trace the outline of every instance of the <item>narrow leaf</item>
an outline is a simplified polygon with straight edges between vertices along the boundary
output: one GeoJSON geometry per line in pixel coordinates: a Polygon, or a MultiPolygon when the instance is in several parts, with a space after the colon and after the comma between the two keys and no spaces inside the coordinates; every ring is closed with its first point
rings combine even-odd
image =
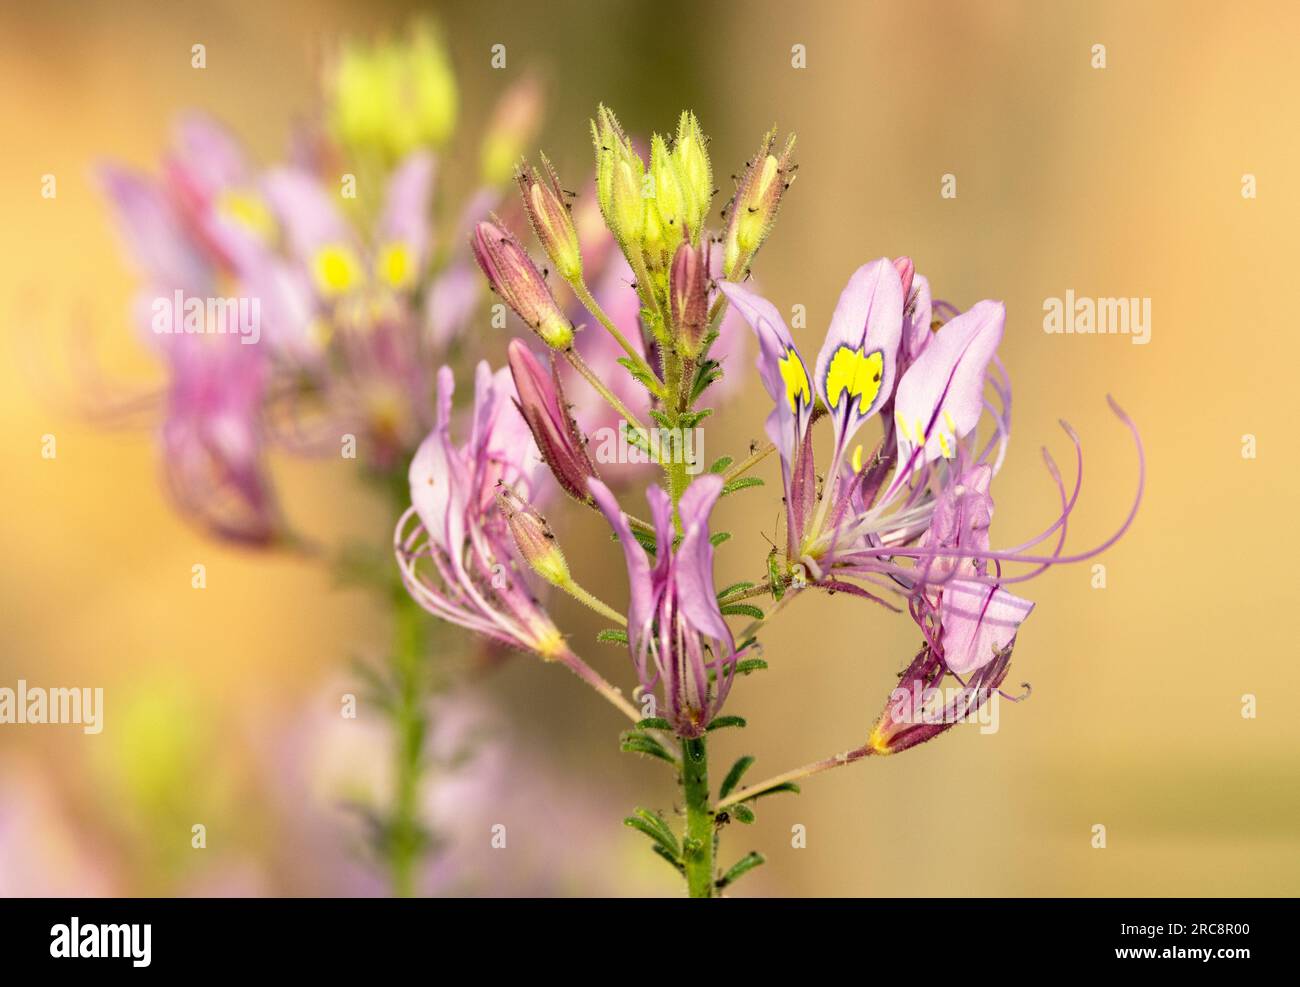
{"type": "Polygon", "coordinates": [[[738,727],[743,728],[747,725],[747,721],[742,717],[729,715],[717,717],[709,723],[706,729],[708,731],[712,731],[729,727],[738,727]]]}
{"type": "Polygon", "coordinates": [[[675,836],[664,820],[658,814],[639,808],[632,815],[624,819],[624,824],[641,832],[648,836],[658,844],[664,847],[675,859],[680,857],[680,850],[675,836]]]}
{"type": "Polygon", "coordinates": [[[741,581],[730,585],[721,590],[716,594],[718,599],[721,600],[735,593],[739,593],[752,588],[755,584],[751,582],[741,581]]]}
{"type": "Polygon", "coordinates": [[[673,866],[677,872],[684,875],[685,871],[684,867],[681,862],[662,846],[658,843],[653,843],[650,848],[663,859],[673,866]]]}
{"type": "Polygon", "coordinates": [[[725,615],[742,615],[752,617],[753,619],[760,620],[764,619],[764,611],[757,607],[747,603],[739,602],[721,606],[721,613],[725,615]]]}
{"type": "Polygon", "coordinates": [[[726,798],[736,787],[744,774],[755,761],[754,756],[746,755],[739,758],[733,765],[723,781],[719,790],[719,798],[726,798]]]}
{"type": "Polygon", "coordinates": [[[629,732],[622,735],[620,739],[620,749],[625,752],[642,754],[658,758],[674,765],[677,763],[676,758],[670,753],[654,738],[642,733],[629,732]]]}
{"type": "Polygon", "coordinates": [[[733,457],[727,456],[723,456],[716,460],[709,468],[709,472],[714,473],[723,473],[734,461],[733,457]]]}
{"type": "Polygon", "coordinates": [[[746,873],[765,863],[765,857],[756,851],[752,851],[730,868],[716,883],[717,889],[722,889],[733,883],[746,873]]]}
{"type": "Polygon", "coordinates": [[[764,482],[762,478],[754,476],[743,476],[735,479],[726,484],[723,488],[721,496],[726,496],[740,490],[752,487],[762,486],[764,482]]]}

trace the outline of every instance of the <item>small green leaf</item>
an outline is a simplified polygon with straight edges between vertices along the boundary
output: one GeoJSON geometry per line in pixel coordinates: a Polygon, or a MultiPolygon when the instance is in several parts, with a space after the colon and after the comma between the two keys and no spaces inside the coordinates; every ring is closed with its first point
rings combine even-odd
{"type": "Polygon", "coordinates": [[[597,641],[603,643],[612,643],[625,645],[629,644],[628,634],[625,630],[618,628],[600,630],[596,637],[597,641]]]}
{"type": "Polygon", "coordinates": [[[736,787],[744,774],[755,761],[754,756],[746,755],[741,757],[735,762],[723,781],[719,791],[719,798],[726,798],[736,787]]]}
{"type": "Polygon", "coordinates": [[[762,478],[754,476],[741,476],[725,484],[720,496],[726,496],[740,490],[752,487],[762,486],[764,482],[762,478]]]}
{"type": "Polygon", "coordinates": [[[620,749],[625,752],[642,754],[658,758],[674,765],[678,762],[675,757],[670,753],[654,738],[642,733],[631,731],[620,736],[620,749]]]}
{"type": "Polygon", "coordinates": [[[692,404],[713,383],[723,376],[722,367],[718,361],[711,359],[704,359],[698,366],[692,386],[692,393],[691,398],[692,404]]]}
{"type": "Polygon", "coordinates": [[[722,889],[733,883],[746,873],[765,863],[765,857],[756,851],[752,851],[730,868],[716,883],[717,889],[722,889]]]}
{"type": "Polygon", "coordinates": [[[678,858],[674,856],[659,843],[653,843],[650,848],[663,859],[673,866],[676,871],[680,874],[685,874],[685,868],[678,858]]]}
{"type": "Polygon", "coordinates": [[[747,675],[755,671],[768,668],[768,663],[762,659],[746,659],[737,663],[735,667],[735,674],[740,675],[747,675]]]}
{"type": "Polygon", "coordinates": [[[680,849],[675,836],[661,816],[642,808],[637,808],[633,814],[624,820],[624,824],[641,832],[649,837],[668,852],[673,860],[680,859],[680,849]]]}
{"type": "Polygon", "coordinates": [[[656,536],[652,533],[644,531],[639,528],[631,528],[634,537],[638,542],[650,555],[653,560],[657,552],[657,543],[656,536]]]}
{"type": "Polygon", "coordinates": [[[755,814],[749,807],[743,804],[738,804],[727,810],[740,822],[747,825],[752,824],[755,820],[755,814]]]}
{"type": "Polygon", "coordinates": [[[637,724],[637,728],[641,730],[657,729],[660,730],[672,730],[672,724],[666,719],[662,717],[651,717],[640,720],[637,724]]]}
{"type": "Polygon", "coordinates": [[[703,421],[713,414],[713,409],[709,408],[704,408],[679,414],[679,426],[683,429],[696,427],[703,421]]]}
{"type": "Polygon", "coordinates": [[[734,461],[733,457],[727,456],[723,456],[716,460],[709,468],[709,473],[715,473],[722,474],[734,461]]]}
{"type": "Polygon", "coordinates": [[[763,620],[765,615],[763,610],[750,604],[738,602],[721,606],[721,613],[725,615],[742,615],[751,617],[757,620],[763,620]]]}
{"type": "Polygon", "coordinates": [[[717,532],[710,537],[710,543],[715,547],[730,539],[731,535],[729,532],[717,532]]]}
{"type": "Polygon", "coordinates": [[[743,717],[729,715],[717,717],[709,723],[706,729],[708,731],[712,731],[729,727],[738,727],[743,728],[747,725],[747,721],[743,717]]]}
{"type": "Polygon", "coordinates": [[[776,794],[787,792],[799,794],[801,790],[797,783],[791,782],[786,782],[765,790],[752,797],[756,799],[776,794]]]}
{"type": "Polygon", "coordinates": [[[617,359],[618,363],[625,367],[634,378],[653,393],[659,394],[660,383],[653,375],[632,361],[630,357],[623,356],[617,359]]]}
{"type": "Polygon", "coordinates": [[[721,590],[716,594],[718,599],[721,600],[735,593],[739,593],[752,588],[755,584],[751,582],[741,581],[730,585],[721,590]]]}

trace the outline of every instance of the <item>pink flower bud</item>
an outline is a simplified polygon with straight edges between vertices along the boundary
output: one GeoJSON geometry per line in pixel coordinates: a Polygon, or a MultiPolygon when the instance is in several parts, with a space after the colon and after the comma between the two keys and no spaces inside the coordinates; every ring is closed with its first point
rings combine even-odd
{"type": "Polygon", "coordinates": [[[493,289],[549,347],[563,349],[571,345],[573,338],[573,328],[561,311],[542,275],[516,238],[500,226],[484,221],[476,226],[471,241],[474,256],[493,289]]]}
{"type": "Polygon", "coordinates": [[[910,257],[904,256],[894,259],[893,265],[898,273],[902,284],[902,293],[905,307],[911,294],[915,272],[915,266],[910,257]]]}
{"type": "Polygon", "coordinates": [[[707,240],[698,247],[694,247],[688,242],[683,242],[675,252],[670,271],[670,314],[673,330],[691,356],[698,354],[702,346],[708,323],[708,293],[709,271],[708,244],[707,240]]]}
{"type": "Polygon", "coordinates": [[[532,432],[542,457],[562,489],[581,502],[589,502],[587,480],[598,475],[588,455],[585,442],[568,410],[559,377],[553,366],[550,375],[521,340],[515,339],[508,346],[508,361],[518,397],[516,404],[532,432]]]}

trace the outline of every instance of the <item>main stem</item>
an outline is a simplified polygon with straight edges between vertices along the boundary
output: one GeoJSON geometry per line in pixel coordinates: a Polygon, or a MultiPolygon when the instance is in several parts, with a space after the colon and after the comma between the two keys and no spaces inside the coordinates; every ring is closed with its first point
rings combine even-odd
{"type": "Polygon", "coordinates": [[[391,715],[394,735],[395,787],[387,850],[393,896],[410,898],[415,892],[415,870],[424,850],[424,839],[419,819],[419,802],[424,743],[427,727],[425,696],[426,625],[422,610],[404,589],[393,595],[394,624],[393,673],[394,699],[391,715]]]}
{"type": "Polygon", "coordinates": [[[685,837],[683,841],[683,861],[689,896],[693,898],[713,898],[714,886],[714,815],[710,805],[706,741],[704,737],[683,740],[682,777],[687,815],[685,837]]]}

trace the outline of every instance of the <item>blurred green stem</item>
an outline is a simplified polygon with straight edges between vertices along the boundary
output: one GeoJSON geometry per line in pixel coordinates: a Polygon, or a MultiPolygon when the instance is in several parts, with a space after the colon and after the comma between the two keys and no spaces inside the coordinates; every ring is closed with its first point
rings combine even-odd
{"type": "Polygon", "coordinates": [[[428,685],[426,671],[427,651],[426,616],[404,588],[399,586],[393,597],[394,639],[392,662],[393,697],[390,713],[393,728],[395,767],[394,802],[390,819],[387,849],[393,895],[408,898],[415,893],[415,871],[425,849],[425,837],[419,818],[420,789],[424,744],[428,726],[426,704],[428,685]]]}

